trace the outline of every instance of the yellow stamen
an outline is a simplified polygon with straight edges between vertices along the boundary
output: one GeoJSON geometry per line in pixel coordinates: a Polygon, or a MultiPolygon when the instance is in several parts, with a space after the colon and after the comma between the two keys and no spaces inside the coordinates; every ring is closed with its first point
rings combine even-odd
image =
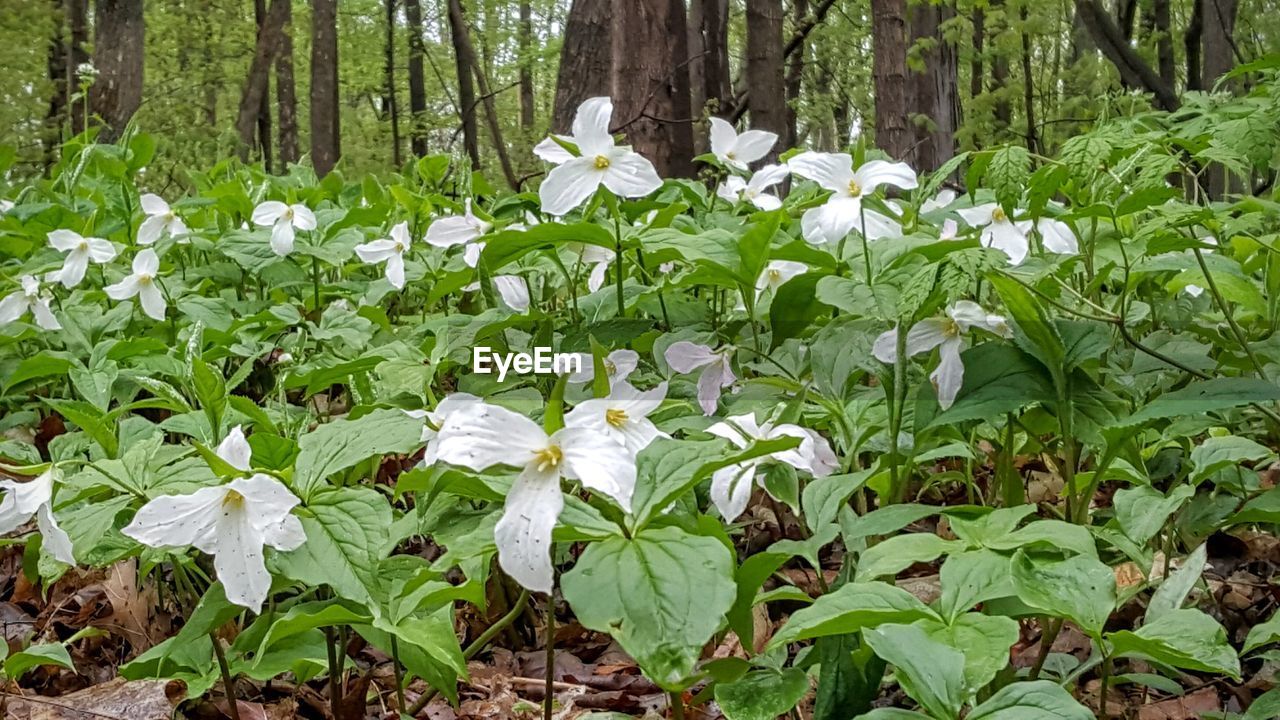
{"type": "Polygon", "coordinates": [[[854,180],[850,180],[848,185],[849,193],[852,197],[859,197],[862,193],[862,189],[860,185],[854,180]]]}
{"type": "Polygon", "coordinates": [[[610,168],[610,161],[605,155],[596,155],[594,159],[594,167],[599,170],[610,168]]]}
{"type": "Polygon", "coordinates": [[[539,472],[544,472],[557,467],[563,459],[563,454],[560,448],[555,445],[551,445],[534,453],[534,458],[537,463],[537,468],[539,472]]]}
{"type": "Polygon", "coordinates": [[[992,212],[992,217],[993,221],[998,222],[1004,222],[1007,220],[1007,216],[1003,209],[997,206],[992,212]]]}
{"type": "Polygon", "coordinates": [[[239,507],[243,505],[244,501],[243,495],[237,491],[233,490],[228,490],[222,502],[223,507],[239,507]]]}
{"type": "Polygon", "coordinates": [[[617,367],[613,362],[606,359],[604,362],[604,366],[608,375],[615,375],[617,372],[617,367]]]}
{"type": "Polygon", "coordinates": [[[614,428],[621,428],[628,420],[628,415],[624,410],[616,409],[608,409],[605,414],[607,423],[614,428]]]}
{"type": "Polygon", "coordinates": [[[147,274],[140,274],[137,279],[138,283],[141,285],[150,285],[153,279],[151,275],[147,274]]]}

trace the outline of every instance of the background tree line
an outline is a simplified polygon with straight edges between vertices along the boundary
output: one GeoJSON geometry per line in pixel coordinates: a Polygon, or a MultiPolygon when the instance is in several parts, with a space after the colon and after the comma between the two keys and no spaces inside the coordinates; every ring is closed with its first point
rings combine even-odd
{"type": "Polygon", "coordinates": [[[465,156],[492,179],[519,187],[541,171],[529,148],[549,130],[566,131],[578,102],[595,95],[613,96],[615,127],[666,176],[692,175],[695,155],[706,150],[706,119],[715,114],[780,134],[782,147],[803,144],[823,150],[843,146],[860,127],[886,152],[921,169],[936,168],[960,149],[1013,140],[1045,154],[1096,118],[1154,108],[1173,110],[1187,102],[1189,91],[1247,89],[1247,73],[1221,81],[1236,67],[1274,53],[1280,29],[1280,3],[1268,0],[557,0],[20,0],[0,8],[0,141],[17,147],[21,172],[38,172],[55,159],[60,142],[91,127],[106,141],[118,137],[131,122],[160,137],[162,147],[151,173],[163,184],[186,182],[178,167],[209,165],[232,153],[277,172],[306,155],[322,175],[339,163],[354,170],[388,169],[430,152],[465,156]]]}

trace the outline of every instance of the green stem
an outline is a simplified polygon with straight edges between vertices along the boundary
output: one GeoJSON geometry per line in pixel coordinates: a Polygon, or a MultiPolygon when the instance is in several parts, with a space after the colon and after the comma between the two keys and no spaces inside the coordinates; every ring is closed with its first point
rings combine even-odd
{"type": "Polygon", "coordinates": [[[545,681],[543,711],[543,720],[552,720],[554,704],[554,667],[555,659],[554,640],[556,619],[555,612],[554,591],[548,595],[545,616],[545,681]]]}
{"type": "Polygon", "coordinates": [[[402,666],[399,657],[397,637],[392,633],[390,637],[391,643],[394,677],[396,685],[397,706],[401,715],[405,715],[406,705],[404,694],[404,685],[402,671],[402,666]]]}
{"type": "Polygon", "coordinates": [[[227,699],[228,711],[232,720],[240,720],[237,701],[234,687],[234,683],[225,654],[220,642],[214,633],[210,632],[209,634],[218,663],[224,687],[224,692],[227,699]]]}
{"type": "Polygon", "coordinates": [[[320,273],[318,259],[313,256],[312,261],[313,290],[314,304],[314,308],[318,314],[320,307],[320,273]]]}

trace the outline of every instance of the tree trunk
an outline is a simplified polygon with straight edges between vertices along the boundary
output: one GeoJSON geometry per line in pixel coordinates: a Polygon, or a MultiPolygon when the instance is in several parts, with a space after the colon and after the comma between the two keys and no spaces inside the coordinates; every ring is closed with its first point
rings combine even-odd
{"type": "Polygon", "coordinates": [[[1215,82],[1235,66],[1234,32],[1238,7],[1238,0],[1201,0],[1203,7],[1203,64],[1202,81],[1206,89],[1213,89],[1215,82]]]}
{"type": "Polygon", "coordinates": [[[1180,101],[1173,87],[1166,83],[1137,53],[1124,38],[1120,30],[1098,0],[1076,0],[1076,12],[1103,54],[1117,69],[1123,81],[1129,86],[1143,89],[1154,94],[1158,105],[1165,110],[1176,110],[1180,105],[1180,101]]]}
{"type": "MultiPolygon", "coordinates": [[[[802,42],[800,47],[789,56],[786,77],[786,98],[787,132],[780,139],[779,151],[787,148],[796,147],[799,143],[797,108],[799,104],[802,88],[804,71],[808,50],[807,42],[802,42]]],[[[797,27],[801,26],[809,12],[809,0],[793,0],[793,25],[797,27]]]]}
{"type": "Polygon", "coordinates": [[[935,170],[955,155],[955,133],[959,123],[958,56],[955,46],[940,39],[942,23],[954,17],[955,11],[951,5],[945,3],[940,5],[918,4],[910,6],[911,33],[915,41],[937,39],[935,44],[927,45],[921,56],[924,64],[923,72],[910,72],[910,86],[909,90],[914,133],[913,152],[906,160],[921,172],[935,170]]]}
{"type": "Polygon", "coordinates": [[[704,52],[705,91],[711,114],[727,114],[731,109],[733,94],[730,67],[728,39],[728,0],[701,0],[704,52]]]}
{"type": "Polygon", "coordinates": [[[983,7],[974,7],[972,18],[972,36],[973,54],[970,63],[970,99],[978,98],[984,91],[985,64],[984,60],[985,36],[985,13],[983,7]]]}
{"type": "Polygon", "coordinates": [[[67,15],[63,0],[52,0],[52,14],[54,21],[54,31],[50,39],[47,60],[48,77],[52,89],[45,123],[44,152],[46,169],[57,162],[58,148],[63,136],[63,129],[69,117],[71,92],[69,86],[69,77],[72,71],[69,66],[69,46],[67,40],[67,15]]]}
{"type": "Polygon", "coordinates": [[[1192,0],[1192,12],[1184,38],[1187,78],[1186,86],[1187,90],[1202,90],[1204,86],[1202,80],[1202,57],[1203,17],[1204,13],[1203,0],[1192,0]]]}
{"type": "MultiPolygon", "coordinates": [[[[746,81],[751,90],[748,100],[752,128],[774,132],[785,141],[788,137],[788,117],[783,55],[783,12],[781,0],[746,0],[746,81]]],[[[780,149],[776,146],[764,160],[769,163],[775,160],[780,149]]]]}
{"type": "Polygon", "coordinates": [[[1156,40],[1158,63],[1158,71],[1163,81],[1171,87],[1176,86],[1176,73],[1172,30],[1170,0],[1153,0],[1153,26],[1157,35],[1156,40]]]}
{"type": "Polygon", "coordinates": [[[897,160],[910,154],[912,142],[911,131],[908,125],[907,86],[906,0],[872,0],[873,54],[873,73],[875,100],[875,137],[877,146],[897,160]]]}
{"type": "Polygon", "coordinates": [[[286,170],[289,164],[297,162],[300,156],[296,88],[293,48],[292,1],[281,3],[283,7],[283,22],[279,39],[279,49],[275,63],[279,144],[279,151],[281,170],[286,170]]]}
{"type": "Polygon", "coordinates": [[[533,72],[532,25],[532,8],[529,0],[521,0],[519,7],[520,16],[518,30],[520,106],[520,125],[527,139],[531,139],[536,118],[535,95],[533,72]]]}
{"type": "MultiPolygon", "coordinates": [[[[1007,140],[1012,121],[1012,108],[1009,95],[1009,61],[1006,53],[997,46],[991,58],[991,83],[988,89],[995,95],[995,102],[993,118],[994,122],[995,137],[1001,141],[1007,140]]],[[[1007,17],[1004,0],[991,0],[989,7],[994,11],[993,16],[1000,19],[992,34],[997,38],[1008,28],[1007,17]]]]}
{"type": "MultiPolygon", "coordinates": [[[[265,171],[270,175],[273,171],[271,103],[269,95],[270,83],[270,57],[274,57],[279,48],[278,31],[272,30],[273,35],[268,61],[262,70],[263,91],[260,98],[257,121],[257,143],[265,171]]],[[[269,22],[266,0],[255,0],[255,19],[259,39],[263,36],[269,22]]]]}
{"type": "Polygon", "coordinates": [[[1022,56],[1024,118],[1026,122],[1026,142],[1028,150],[1034,153],[1039,153],[1038,130],[1036,120],[1031,52],[1031,42],[1028,30],[1028,0],[1023,0],[1019,4],[1019,9],[1022,56]]]}
{"type": "Polygon", "coordinates": [[[611,4],[612,18],[612,95],[615,105],[613,119],[614,129],[624,131],[634,149],[652,161],[659,174],[665,177],[686,177],[692,174],[693,147],[688,76],[685,66],[687,58],[687,38],[683,0],[613,0],[611,4]]]}
{"type": "Polygon", "coordinates": [[[99,74],[90,92],[91,106],[103,125],[99,140],[103,142],[113,142],[119,138],[141,103],[143,90],[145,25],[143,13],[143,0],[95,0],[95,23],[94,64],[99,74]]]}
{"type": "Polygon", "coordinates": [[[577,107],[588,98],[610,95],[612,78],[611,19],[611,8],[609,0],[573,0],[566,23],[560,58],[551,127],[555,133],[568,133],[577,107]]]}
{"type": "Polygon", "coordinates": [[[391,124],[392,140],[392,163],[394,168],[399,168],[402,163],[398,105],[396,94],[395,72],[396,0],[385,0],[385,18],[386,22],[385,37],[385,88],[384,92],[386,108],[391,124]]]}
{"type": "MultiPolygon", "coordinates": [[[[472,70],[477,87],[480,93],[480,101],[484,107],[488,128],[505,178],[512,189],[518,189],[519,181],[514,172],[502,135],[493,92],[490,91],[486,76],[481,67],[470,38],[469,26],[466,21],[461,0],[449,0],[448,6],[451,26],[454,30],[455,51],[460,59],[459,70],[462,70],[462,60],[472,70]]],[[[472,119],[472,127],[474,132],[474,106],[468,112],[472,119]]]]}
{"type": "Polygon", "coordinates": [[[473,169],[480,169],[480,163],[476,114],[476,100],[471,57],[464,49],[466,28],[462,23],[460,3],[456,0],[448,0],[448,10],[449,26],[454,50],[456,74],[459,90],[459,112],[465,150],[469,158],[473,169]],[[454,5],[458,3],[458,12],[455,18],[454,5]]]}
{"type": "Polygon", "coordinates": [[[410,132],[412,152],[416,157],[425,156],[428,152],[425,123],[426,117],[426,99],[424,65],[423,25],[420,0],[404,0],[407,24],[408,40],[408,73],[409,99],[412,123],[410,132]]]}
{"type": "MultiPolygon", "coordinates": [[[[270,68],[279,48],[285,16],[284,6],[291,0],[272,0],[270,9],[265,12],[260,24],[254,53],[239,106],[235,127],[240,141],[240,156],[243,161],[248,161],[250,151],[254,146],[255,130],[260,130],[261,110],[268,98],[270,68]]],[[[263,155],[264,164],[269,166],[269,155],[263,155]]]]}
{"type": "Polygon", "coordinates": [[[337,35],[337,0],[312,0],[312,25],[311,86],[310,96],[311,116],[311,154],[316,173],[323,178],[334,168],[341,154],[340,140],[338,50],[337,35]]]}
{"type": "Polygon", "coordinates": [[[709,115],[707,106],[706,43],[704,35],[704,6],[707,0],[690,0],[686,21],[687,41],[689,60],[687,70],[689,78],[691,115],[693,119],[693,141],[695,154],[703,154],[709,151],[708,129],[709,125],[706,119],[709,115]]]}

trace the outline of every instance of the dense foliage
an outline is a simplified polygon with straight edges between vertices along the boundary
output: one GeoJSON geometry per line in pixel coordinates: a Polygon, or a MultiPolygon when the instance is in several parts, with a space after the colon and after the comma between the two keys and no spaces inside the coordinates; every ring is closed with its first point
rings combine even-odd
{"type": "MultiPolygon", "coordinates": [[[[77,570],[133,561],[185,624],[163,642],[126,651],[124,678],[180,678],[196,698],[237,677],[305,683],[327,675],[335,716],[352,636],[392,658],[396,688],[417,679],[453,700],[469,659],[531,602],[613,639],[676,704],[715,702],[730,720],[777,717],[801,703],[819,718],[1085,718],[1213,682],[1238,689],[1251,720],[1276,716],[1280,692],[1238,682],[1268,663],[1280,621],[1257,615],[1226,628],[1202,577],[1210,540],[1280,523],[1280,492],[1266,473],[1280,425],[1277,205],[1270,190],[1235,200],[1210,198],[1204,184],[1213,172],[1240,187],[1276,157],[1274,81],[1245,98],[1118,120],[1069,140],[1055,158],[1014,145],[967,153],[927,176],[856,144],[848,153],[784,152],[784,166],[747,169],[776,139],[717,125],[706,161],[714,182],[659,178],[645,159],[610,137],[608,99],[585,102],[571,135],[543,141],[535,152],[554,166],[536,193],[502,194],[441,156],[421,158],[402,176],[317,179],[301,164],[276,177],[230,160],[191,175],[195,190],[180,198],[146,182],[156,140],[133,132],[117,145],[69,142],[48,179],[9,188],[0,233],[4,280],[0,334],[5,469],[24,482],[5,481],[0,529],[19,532],[25,576],[47,587],[77,570]],[[474,348],[521,351],[540,346],[586,359],[579,373],[498,376],[472,373],[474,348]],[[463,653],[454,620],[465,608],[497,606],[505,616],[463,653]],[[1052,649],[1066,632],[1086,639],[1083,657],[1052,649]],[[738,652],[711,654],[732,633],[738,652]]],[[[81,638],[46,630],[3,664],[10,679],[41,665],[66,665],[81,638]]]]}

